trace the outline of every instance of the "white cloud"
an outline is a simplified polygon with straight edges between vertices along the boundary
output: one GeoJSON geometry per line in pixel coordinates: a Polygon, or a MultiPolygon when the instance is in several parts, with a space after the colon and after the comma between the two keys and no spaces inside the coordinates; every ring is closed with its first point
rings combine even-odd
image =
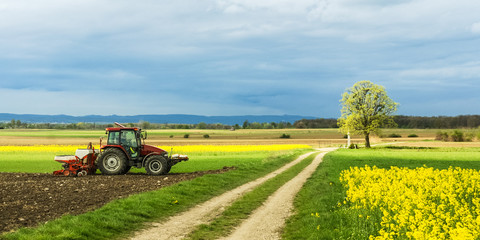
{"type": "Polygon", "coordinates": [[[247,11],[258,11],[263,12],[267,14],[271,12],[282,14],[303,14],[309,9],[317,5],[320,2],[317,0],[294,0],[296,1],[288,0],[219,0],[215,2],[219,9],[224,10],[228,9],[233,6],[239,7],[247,11]]]}
{"type": "MultiPolygon", "coordinates": [[[[458,65],[447,66],[434,68],[416,68],[405,70],[400,72],[400,76],[405,77],[420,77],[424,78],[445,79],[476,79],[480,78],[480,62],[470,62],[458,65]]],[[[459,84],[458,80],[450,82],[453,84],[459,84]]]]}
{"type": "Polygon", "coordinates": [[[231,6],[227,6],[224,10],[225,13],[238,13],[245,12],[245,9],[243,7],[236,5],[229,5],[231,6]]]}
{"type": "MultiPolygon", "coordinates": [[[[308,35],[319,37],[332,36],[354,41],[365,42],[381,40],[386,41],[408,39],[429,39],[441,36],[455,36],[472,22],[478,21],[476,9],[480,9],[480,1],[460,0],[453,4],[449,1],[420,0],[416,1],[381,1],[365,0],[361,1],[345,0],[337,1],[319,0],[224,0],[201,2],[186,0],[170,2],[160,1],[144,1],[134,4],[127,1],[68,1],[48,0],[41,3],[34,1],[7,1],[0,10],[0,44],[5,56],[14,56],[13,52],[8,50],[14,46],[16,56],[21,56],[23,51],[35,56],[47,56],[60,52],[65,49],[88,48],[84,43],[91,40],[95,50],[105,51],[121,49],[132,54],[147,54],[155,56],[171,56],[171,52],[200,53],[205,44],[213,41],[228,44],[231,40],[254,38],[261,36],[292,37],[308,35]],[[220,13],[208,10],[217,9],[220,13]]],[[[477,25],[473,25],[471,31],[477,31],[477,25]]]]}
{"type": "Polygon", "coordinates": [[[475,34],[480,34],[480,22],[478,22],[471,25],[471,32],[475,34]]]}

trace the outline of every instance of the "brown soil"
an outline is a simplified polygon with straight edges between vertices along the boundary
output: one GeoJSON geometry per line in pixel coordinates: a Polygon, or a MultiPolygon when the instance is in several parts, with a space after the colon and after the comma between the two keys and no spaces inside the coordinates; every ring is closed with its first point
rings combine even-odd
{"type": "Polygon", "coordinates": [[[0,233],[15,230],[21,227],[31,227],[60,217],[66,214],[78,215],[96,209],[113,200],[126,197],[130,195],[142,192],[156,190],[182,181],[189,180],[207,174],[222,173],[232,168],[189,173],[173,174],[158,176],[152,176],[144,174],[132,174],[112,176],[92,175],[81,177],[74,177],[54,176],[50,174],[14,173],[0,173],[0,233]]]}

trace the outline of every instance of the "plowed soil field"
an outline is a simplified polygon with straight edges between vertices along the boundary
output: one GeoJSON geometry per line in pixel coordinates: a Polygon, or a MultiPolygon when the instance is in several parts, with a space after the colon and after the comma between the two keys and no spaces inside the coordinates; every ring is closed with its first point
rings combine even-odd
{"type": "Polygon", "coordinates": [[[223,169],[198,172],[152,176],[144,174],[132,174],[111,176],[97,175],[91,175],[80,177],[53,176],[52,174],[10,173],[0,173],[0,233],[15,230],[21,227],[31,227],[60,217],[66,214],[78,215],[96,209],[113,200],[126,197],[130,195],[142,192],[155,190],[183,181],[189,180],[207,174],[213,174],[222,173],[232,168],[223,169]]]}

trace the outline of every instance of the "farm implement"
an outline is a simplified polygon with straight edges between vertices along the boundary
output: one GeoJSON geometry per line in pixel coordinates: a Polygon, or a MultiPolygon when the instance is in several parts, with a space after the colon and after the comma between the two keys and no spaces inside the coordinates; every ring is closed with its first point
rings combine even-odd
{"type": "Polygon", "coordinates": [[[53,175],[78,176],[82,176],[95,173],[98,168],[103,175],[113,175],[126,174],[132,167],[141,168],[145,168],[146,172],[151,175],[163,175],[168,173],[174,165],[180,162],[189,160],[187,155],[176,154],[170,155],[165,150],[149,145],[145,144],[147,133],[136,127],[131,128],[115,123],[119,127],[106,128],[107,140],[107,144],[102,146],[102,138],[100,141],[100,149],[94,149],[90,143],[86,149],[77,149],[75,155],[70,155],[56,156],[55,161],[63,163],[63,170],[54,171],[53,175]]]}
{"type": "Polygon", "coordinates": [[[63,163],[62,166],[65,169],[58,170],[53,172],[54,175],[77,176],[83,176],[89,174],[94,174],[96,171],[95,161],[99,153],[99,150],[92,147],[92,143],[89,143],[87,149],[77,149],[75,155],[67,155],[55,156],[54,160],[58,162],[63,163]]]}

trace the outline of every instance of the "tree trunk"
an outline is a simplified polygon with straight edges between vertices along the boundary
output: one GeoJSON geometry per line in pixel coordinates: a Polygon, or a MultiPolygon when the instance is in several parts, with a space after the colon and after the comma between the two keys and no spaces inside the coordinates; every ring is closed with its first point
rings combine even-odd
{"type": "Polygon", "coordinates": [[[371,146],[370,145],[369,134],[365,134],[365,144],[366,148],[370,148],[371,146]]]}

